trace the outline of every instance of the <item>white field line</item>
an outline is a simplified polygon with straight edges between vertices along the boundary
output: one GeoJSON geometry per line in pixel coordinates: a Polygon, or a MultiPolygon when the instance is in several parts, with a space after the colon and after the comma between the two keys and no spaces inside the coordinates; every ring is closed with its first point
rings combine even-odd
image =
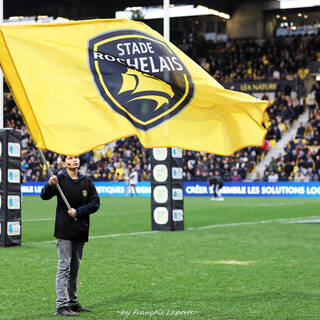
{"type": "MultiPolygon", "coordinates": [[[[22,219],[22,222],[35,222],[48,221],[52,221],[56,218],[53,217],[51,218],[42,218],[26,219],[22,219]]],[[[273,206],[271,207],[278,206],[282,206],[289,205],[286,203],[279,203],[275,204],[265,203],[259,203],[259,207],[266,207],[273,206]]],[[[223,205],[229,207],[238,207],[238,205],[234,204],[229,205],[224,202],[223,205]]],[[[244,204],[245,205],[241,205],[241,207],[257,207],[256,205],[244,204]]],[[[294,206],[300,205],[299,204],[299,203],[294,204],[294,206]]],[[[299,217],[298,219],[300,219],[299,217]]]]}
{"type": "MultiPolygon", "coordinates": [[[[206,229],[226,227],[230,227],[246,225],[252,225],[272,223],[288,223],[298,221],[304,219],[303,221],[308,221],[305,219],[313,219],[320,218],[319,216],[314,216],[310,217],[303,217],[283,219],[266,220],[249,222],[245,222],[225,224],[218,224],[205,226],[195,227],[189,227],[185,229],[190,231],[195,230],[201,230],[206,229]]],[[[142,232],[120,233],[116,234],[112,234],[92,236],[89,237],[90,240],[97,239],[112,238],[128,236],[133,236],[158,233],[160,231],[144,231],[142,232]]],[[[31,242],[22,243],[28,245],[39,244],[52,243],[56,243],[56,240],[51,240],[47,241],[31,242]]]]}
{"type": "MultiPolygon", "coordinates": [[[[56,218],[53,217],[51,218],[42,218],[26,219],[22,219],[22,222],[35,222],[48,221],[52,221],[56,218]]],[[[286,206],[289,204],[287,203],[280,203],[282,202],[271,204],[273,203],[262,203],[264,202],[258,204],[259,207],[271,207],[282,206],[286,206]]],[[[223,202],[223,206],[230,207],[240,207],[236,204],[232,204],[225,202],[223,202]]],[[[257,207],[257,205],[255,204],[242,204],[241,207],[249,207],[247,208],[253,207],[257,207]]],[[[293,206],[305,205],[303,203],[294,203],[293,206]]],[[[300,219],[302,218],[298,218],[296,219],[300,219]]],[[[252,223],[247,223],[250,224],[252,223]]],[[[223,225],[226,226],[228,225],[223,225]]]]}
{"type": "Polygon", "coordinates": [[[320,218],[317,216],[313,216],[311,217],[303,217],[293,218],[283,219],[267,220],[248,222],[236,223],[226,224],[206,225],[208,226],[193,227],[185,228],[188,230],[197,230],[214,228],[225,227],[235,226],[248,225],[262,224],[271,223],[291,223],[304,219],[303,221],[306,221],[306,218],[309,219],[313,218],[311,219],[320,218]]]}
{"type": "Polygon", "coordinates": [[[283,223],[290,224],[296,223],[305,224],[319,224],[320,222],[320,220],[318,219],[306,219],[308,220],[304,220],[288,221],[283,223]]]}
{"type": "Polygon", "coordinates": [[[51,221],[55,219],[56,218],[44,218],[28,219],[23,219],[22,217],[22,223],[29,222],[36,222],[47,221],[51,221]]]}
{"type": "MultiPolygon", "coordinates": [[[[158,231],[144,231],[142,232],[123,233],[115,234],[102,235],[94,236],[90,236],[89,238],[90,240],[94,239],[107,238],[113,238],[123,236],[132,236],[146,234],[150,234],[160,232],[158,231]]],[[[33,242],[27,242],[23,244],[29,244],[27,245],[34,244],[53,243],[56,243],[56,240],[47,240],[49,241],[33,242]]]]}

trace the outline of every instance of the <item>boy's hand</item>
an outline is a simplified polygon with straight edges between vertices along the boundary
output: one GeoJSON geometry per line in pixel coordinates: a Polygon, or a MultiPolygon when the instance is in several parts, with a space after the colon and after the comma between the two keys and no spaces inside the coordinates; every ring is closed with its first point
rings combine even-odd
{"type": "Polygon", "coordinates": [[[73,208],[69,210],[68,209],[68,213],[71,218],[75,219],[77,216],[76,210],[73,208]]]}
{"type": "Polygon", "coordinates": [[[55,176],[50,177],[49,182],[48,180],[48,184],[51,185],[49,186],[56,185],[58,184],[58,180],[57,176],[53,175],[55,176]]]}

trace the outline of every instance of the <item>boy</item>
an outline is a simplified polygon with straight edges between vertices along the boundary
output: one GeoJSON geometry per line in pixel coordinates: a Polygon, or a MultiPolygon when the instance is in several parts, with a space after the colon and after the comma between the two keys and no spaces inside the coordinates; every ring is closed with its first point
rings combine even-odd
{"type": "Polygon", "coordinates": [[[94,185],[89,178],[80,174],[79,169],[80,161],[78,156],[62,156],[62,160],[66,169],[59,176],[52,176],[44,187],[41,192],[41,199],[46,200],[50,199],[54,196],[57,196],[57,203],[54,235],[57,239],[58,262],[58,266],[56,278],[56,292],[57,296],[56,305],[57,309],[55,315],[60,316],[77,316],[79,312],[90,312],[90,310],[81,306],[78,301],[77,296],[77,278],[84,245],[88,240],[90,220],[89,215],[97,211],[100,205],[100,200],[94,185]],[[56,187],[58,182],[72,209],[69,211],[56,187]]]}
{"type": "Polygon", "coordinates": [[[138,195],[136,190],[136,186],[138,182],[138,176],[137,167],[135,168],[133,168],[129,175],[129,189],[132,197],[133,195],[134,192],[137,197],[138,195]]]}
{"type": "Polygon", "coordinates": [[[223,201],[224,199],[221,194],[220,191],[220,190],[223,186],[223,181],[222,177],[219,172],[219,171],[215,170],[215,175],[208,178],[207,184],[212,185],[214,193],[214,197],[213,197],[209,200],[214,200],[223,201]]]}

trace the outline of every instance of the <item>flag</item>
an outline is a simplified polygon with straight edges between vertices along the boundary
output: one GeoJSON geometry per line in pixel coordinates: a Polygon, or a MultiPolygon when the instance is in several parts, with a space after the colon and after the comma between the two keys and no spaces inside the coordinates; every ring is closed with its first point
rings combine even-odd
{"type": "Polygon", "coordinates": [[[175,147],[224,155],[230,155],[235,151],[248,146],[262,146],[266,132],[261,124],[267,103],[245,94],[225,89],[204,70],[178,48],[166,40],[158,33],[143,23],[124,19],[108,19],[49,24],[29,25],[1,25],[0,52],[0,64],[11,91],[32,137],[37,147],[68,155],[78,155],[106,143],[134,135],[138,136],[144,147],[175,147]]]}

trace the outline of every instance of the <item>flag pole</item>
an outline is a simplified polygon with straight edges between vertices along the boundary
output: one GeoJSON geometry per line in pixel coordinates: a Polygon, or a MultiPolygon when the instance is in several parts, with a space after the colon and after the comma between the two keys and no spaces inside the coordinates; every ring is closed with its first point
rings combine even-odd
{"type": "MultiPolygon", "coordinates": [[[[168,41],[170,41],[170,10],[170,0],[163,0],[164,15],[163,20],[163,34],[164,38],[168,41]]],[[[170,83],[168,71],[164,76],[165,76],[165,80],[169,81],[170,83]],[[169,78],[167,79],[166,80],[166,75],[169,78]]],[[[166,126],[167,130],[169,129],[166,126]]],[[[166,133],[167,135],[167,132],[166,133]]]]}
{"type": "MultiPolygon", "coordinates": [[[[3,88],[3,82],[4,80],[2,71],[0,68],[0,98],[1,96],[0,105],[0,129],[4,127],[4,98],[3,93],[4,95],[3,88]]],[[[3,0],[0,0],[0,22],[2,25],[3,21],[3,0]]]]}
{"type": "Polygon", "coordinates": [[[164,9],[164,13],[163,30],[164,38],[169,41],[170,41],[170,17],[169,13],[170,5],[170,0],[164,0],[163,5],[164,9]]]}
{"type": "MultiPolygon", "coordinates": [[[[53,173],[45,158],[45,157],[41,149],[37,148],[37,150],[44,165],[45,165],[50,177],[54,176],[53,175],[53,173]]],[[[56,186],[60,194],[68,209],[69,210],[71,210],[72,209],[62,190],[58,183],[56,186]]],[[[76,217],[74,220],[76,221],[76,217]]]]}

